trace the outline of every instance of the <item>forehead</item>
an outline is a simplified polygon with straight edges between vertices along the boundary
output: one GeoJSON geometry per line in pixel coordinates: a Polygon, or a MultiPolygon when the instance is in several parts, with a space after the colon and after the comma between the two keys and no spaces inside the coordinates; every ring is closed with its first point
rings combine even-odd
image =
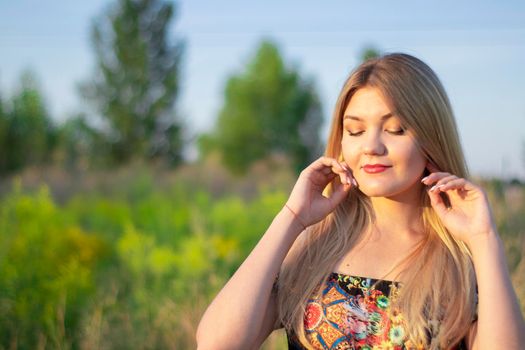
{"type": "Polygon", "coordinates": [[[379,89],[371,87],[364,87],[355,92],[346,106],[344,113],[344,117],[350,116],[357,117],[364,120],[380,118],[389,113],[393,113],[387,99],[384,96],[379,89]]]}

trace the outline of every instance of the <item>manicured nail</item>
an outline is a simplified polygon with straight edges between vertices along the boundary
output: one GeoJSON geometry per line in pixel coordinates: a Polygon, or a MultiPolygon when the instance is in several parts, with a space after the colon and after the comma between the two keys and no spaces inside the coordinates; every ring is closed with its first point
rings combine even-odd
{"type": "Polygon", "coordinates": [[[439,188],[443,187],[444,186],[443,184],[438,186],[436,185],[435,185],[429,190],[433,192],[439,188]]]}
{"type": "Polygon", "coordinates": [[[422,177],[421,182],[425,182],[428,178],[428,176],[427,176],[423,178],[422,177]]]}
{"type": "Polygon", "coordinates": [[[351,179],[353,185],[357,187],[357,183],[355,179],[353,177],[352,180],[351,179]]]}

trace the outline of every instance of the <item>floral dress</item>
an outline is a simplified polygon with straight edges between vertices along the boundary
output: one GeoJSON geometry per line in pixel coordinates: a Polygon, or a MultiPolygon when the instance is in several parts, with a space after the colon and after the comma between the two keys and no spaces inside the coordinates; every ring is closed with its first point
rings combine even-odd
{"type": "MultiPolygon", "coordinates": [[[[316,349],[383,349],[400,350],[414,347],[409,345],[403,323],[403,317],[391,304],[391,299],[397,297],[399,284],[397,282],[352,276],[336,273],[332,273],[320,295],[312,299],[307,303],[304,320],[305,336],[316,349]]],[[[289,349],[304,349],[293,334],[287,333],[289,349]]]]}

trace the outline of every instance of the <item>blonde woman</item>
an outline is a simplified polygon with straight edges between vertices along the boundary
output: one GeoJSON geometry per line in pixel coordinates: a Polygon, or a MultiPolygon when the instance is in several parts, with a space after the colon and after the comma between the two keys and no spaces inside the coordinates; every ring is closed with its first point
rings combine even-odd
{"type": "Polygon", "coordinates": [[[199,325],[197,339],[199,349],[257,349],[274,329],[285,327],[291,349],[525,349],[525,325],[508,274],[501,241],[497,232],[486,195],[480,187],[470,182],[451,107],[442,85],[433,71],[419,59],[405,54],[390,54],[363,63],[350,76],[343,87],[336,106],[325,156],[315,161],[301,173],[287,201],[257,245],[207,309],[199,325]]]}

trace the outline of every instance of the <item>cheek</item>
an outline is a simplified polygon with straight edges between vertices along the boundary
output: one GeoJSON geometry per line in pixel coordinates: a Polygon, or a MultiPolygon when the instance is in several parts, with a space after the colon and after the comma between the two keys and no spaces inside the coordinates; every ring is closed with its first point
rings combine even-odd
{"type": "Polygon", "coordinates": [[[358,165],[359,159],[359,154],[358,149],[355,143],[352,143],[347,141],[343,141],[342,144],[342,153],[344,162],[352,169],[358,165]]]}
{"type": "Polygon", "coordinates": [[[411,161],[419,164],[424,163],[426,163],[426,158],[422,152],[415,144],[411,144],[409,148],[410,150],[409,154],[410,154],[411,161]]]}
{"type": "Polygon", "coordinates": [[[427,162],[426,158],[423,154],[417,147],[413,146],[405,155],[405,160],[404,164],[406,165],[406,171],[415,175],[419,176],[424,170],[426,166],[427,162]]]}

